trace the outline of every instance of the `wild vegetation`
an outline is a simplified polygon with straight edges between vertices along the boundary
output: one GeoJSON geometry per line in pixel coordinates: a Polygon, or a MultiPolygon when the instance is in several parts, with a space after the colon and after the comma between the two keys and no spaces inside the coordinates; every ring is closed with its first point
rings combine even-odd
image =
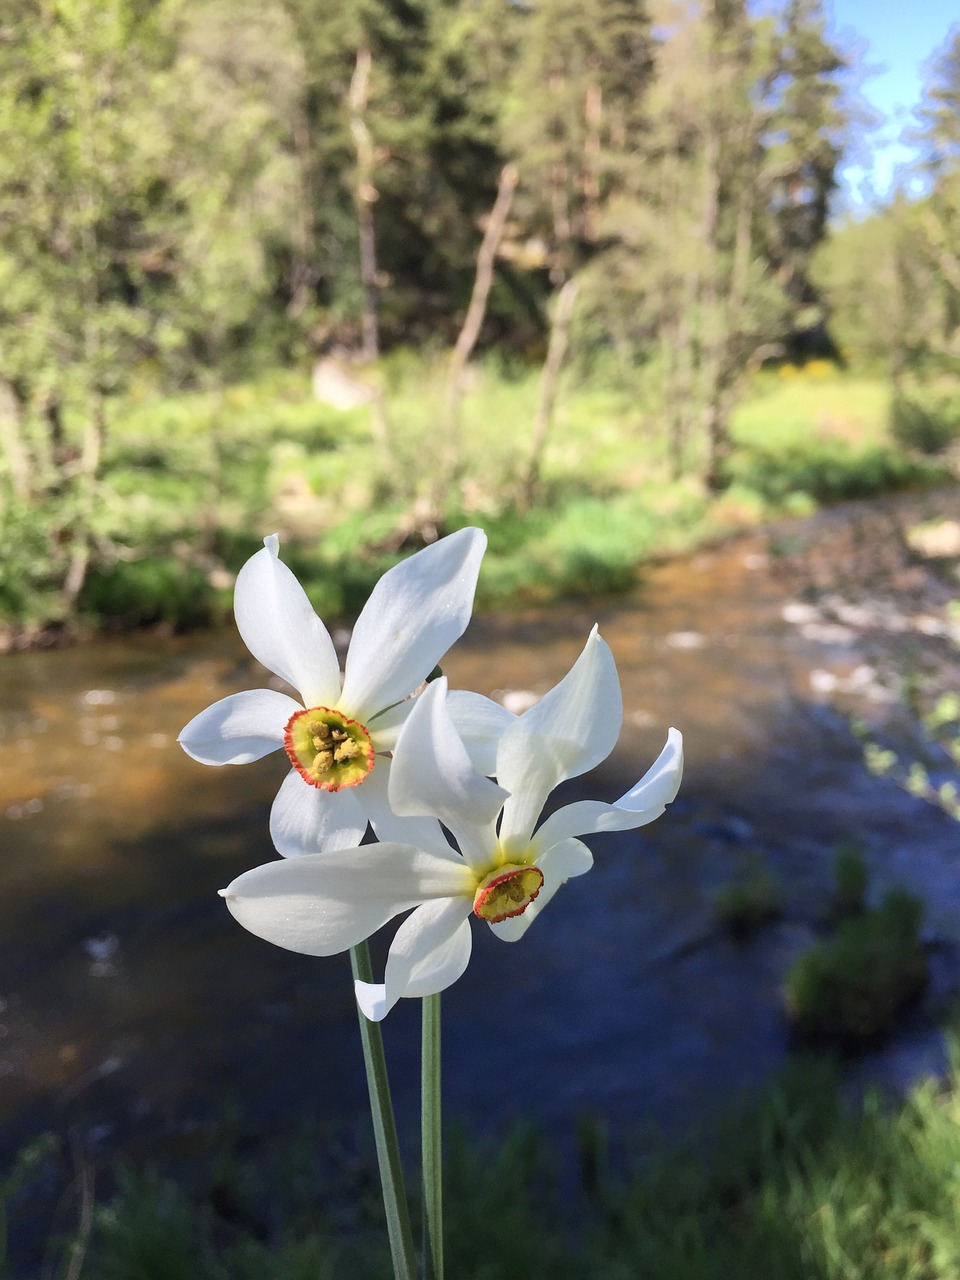
{"type": "Polygon", "coordinates": [[[492,531],[490,599],[626,585],[644,558],[768,513],[914,482],[934,470],[958,434],[951,378],[958,278],[950,233],[957,206],[955,65],[947,56],[932,78],[925,129],[930,195],[828,236],[827,211],[850,126],[846,54],[827,39],[819,0],[793,0],[755,15],[742,0],[687,6],[668,0],[554,0],[532,7],[501,1],[298,0],[11,0],[0,33],[0,519],[7,550],[0,572],[0,612],[8,642],[93,623],[191,625],[217,616],[220,588],[264,531],[280,528],[329,607],[348,609],[390,555],[471,519],[492,531]],[[822,404],[788,442],[775,401],[759,411],[776,369],[813,379],[850,362],[845,396],[885,407],[825,419],[822,404]]]}
{"type": "MultiPolygon", "coordinates": [[[[754,1110],[731,1117],[718,1134],[713,1154],[667,1152],[618,1134],[611,1144],[602,1126],[585,1120],[578,1133],[578,1178],[558,1166],[556,1151],[528,1129],[493,1143],[460,1138],[451,1142],[447,1170],[447,1253],[451,1273],[469,1280],[591,1280],[659,1274],[702,1280],[783,1278],[787,1280],[878,1280],[909,1275],[921,1280],[950,1280],[960,1263],[955,1211],[960,1153],[960,1091],[955,1071],[945,1086],[925,1081],[897,1106],[873,1093],[857,1104],[843,1099],[835,1066],[826,1059],[799,1058],[754,1110]]],[[[86,1224],[80,1232],[62,1200],[56,1234],[47,1245],[47,1274],[69,1274],[91,1280],[236,1280],[268,1274],[276,1280],[383,1276],[390,1268],[368,1163],[355,1153],[318,1152],[307,1139],[284,1143],[251,1161],[235,1123],[214,1139],[215,1153],[194,1168],[189,1187],[160,1167],[103,1178],[82,1211],[86,1224]]],[[[13,1225],[28,1194],[59,1160],[55,1143],[34,1147],[6,1200],[13,1225]]]]}

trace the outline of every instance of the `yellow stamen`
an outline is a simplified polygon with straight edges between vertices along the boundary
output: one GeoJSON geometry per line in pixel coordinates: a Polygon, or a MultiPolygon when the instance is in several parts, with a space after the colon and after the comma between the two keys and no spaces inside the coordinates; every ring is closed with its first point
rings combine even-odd
{"type": "Polygon", "coordinates": [[[334,709],[315,707],[296,712],[289,721],[284,731],[284,748],[295,769],[306,782],[322,790],[333,791],[358,785],[365,779],[374,766],[374,751],[369,733],[365,726],[334,709]]]}
{"type": "Polygon", "coordinates": [[[476,891],[473,910],[478,917],[491,923],[495,923],[522,914],[539,893],[543,883],[543,873],[535,866],[514,866],[502,867],[485,878],[476,891]]]}

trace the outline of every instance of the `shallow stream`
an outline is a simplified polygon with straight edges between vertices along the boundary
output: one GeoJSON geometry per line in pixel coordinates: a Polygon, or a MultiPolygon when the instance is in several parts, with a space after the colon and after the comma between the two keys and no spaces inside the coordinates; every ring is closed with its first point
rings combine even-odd
{"type": "MultiPolygon", "coordinates": [[[[688,769],[680,797],[665,817],[639,832],[592,839],[597,867],[566,887],[520,945],[506,945],[479,931],[468,974],[443,998],[446,1112],[483,1131],[524,1115],[566,1134],[583,1111],[605,1117],[616,1130],[656,1125],[675,1135],[770,1078],[788,1049],[779,996],[785,965],[810,940],[828,896],[836,843],[852,837],[862,842],[877,884],[906,883],[929,900],[928,937],[938,939],[933,997],[944,1000],[958,984],[954,942],[960,941],[960,829],[949,819],[865,772],[846,714],[882,710],[892,695],[874,653],[878,615],[902,619],[887,629],[888,653],[946,635],[940,578],[908,600],[855,572],[861,620],[837,621],[839,579],[830,612],[819,605],[826,587],[798,570],[804,534],[800,525],[777,539],[758,536],[651,569],[630,597],[478,619],[444,665],[452,684],[501,697],[508,691],[544,692],[569,668],[595,620],[615,654],[623,683],[626,722],[616,755],[586,783],[570,784],[563,799],[588,792],[613,799],[641,776],[673,723],[685,733],[688,769]],[[786,894],[785,918],[736,944],[717,929],[712,896],[754,858],[774,871],[786,894]]],[[[230,1099],[261,1132],[293,1124],[308,1112],[333,1129],[362,1123],[365,1099],[347,958],[320,960],[285,953],[247,934],[231,920],[216,891],[242,870],[270,858],[266,814],[287,763],[276,756],[242,768],[205,769],[179,751],[175,735],[193,713],[231,691],[260,685],[265,677],[232,633],[202,636],[122,638],[59,651],[13,654],[0,661],[0,1134],[9,1150],[40,1130],[72,1131],[86,1150],[103,1153],[203,1126],[230,1099]]],[[[943,1046],[921,1018],[891,1045],[851,1066],[851,1074],[901,1083],[943,1064],[943,1046]]],[[[384,1028],[402,1123],[417,1106],[418,1016],[412,1000],[391,1014],[384,1028]]],[[[829,558],[834,536],[822,521],[807,539],[829,558]]]]}

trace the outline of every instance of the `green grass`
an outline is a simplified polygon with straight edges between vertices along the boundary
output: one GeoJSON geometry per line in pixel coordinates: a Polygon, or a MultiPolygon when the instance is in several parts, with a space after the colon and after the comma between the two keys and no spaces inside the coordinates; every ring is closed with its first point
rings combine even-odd
{"type": "Polygon", "coordinates": [[[777,372],[765,372],[754,380],[734,414],[734,435],[740,445],[754,447],[778,447],[804,444],[812,433],[824,437],[836,437],[864,446],[886,443],[891,403],[889,384],[881,378],[840,372],[821,360],[800,369],[787,365],[777,372]]]}
{"type": "MultiPolygon", "coordinates": [[[[597,1123],[580,1126],[580,1179],[562,1172],[555,1148],[528,1128],[479,1143],[455,1135],[448,1141],[446,1169],[447,1271],[458,1280],[635,1280],[649,1275],[691,1280],[954,1280],[960,1271],[960,1076],[955,1069],[946,1083],[922,1082],[899,1105],[872,1094],[856,1105],[844,1100],[837,1071],[829,1058],[797,1058],[757,1105],[732,1115],[709,1140],[687,1148],[659,1149],[618,1132],[611,1147],[597,1123]]],[[[372,1168],[355,1154],[317,1151],[305,1133],[295,1143],[277,1144],[267,1153],[242,1142],[175,1178],[168,1173],[126,1168],[96,1206],[79,1280],[380,1280],[390,1274],[385,1235],[372,1168]]],[[[69,1257],[72,1241],[65,1236],[49,1256],[69,1257]]]]}
{"type": "Polygon", "coordinates": [[[797,1035],[806,1041],[852,1048],[879,1042],[893,1031],[901,1010],[920,993],[927,981],[927,961],[919,936],[923,913],[923,902],[902,888],[890,888],[878,907],[864,910],[841,920],[834,935],[814,944],[795,959],[786,977],[786,1008],[797,1035]]]}
{"type": "MultiPolygon", "coordinates": [[[[734,416],[727,492],[712,498],[694,474],[672,480],[655,411],[622,388],[568,381],[562,386],[536,506],[524,507],[521,482],[529,454],[539,371],[489,362],[474,369],[463,405],[458,479],[438,493],[444,361],[397,351],[367,376],[385,391],[391,458],[382,456],[367,408],[341,412],[314,401],[305,375],[288,371],[223,390],[157,398],[145,391],[113,409],[93,524],[94,566],[78,606],[94,625],[183,627],[212,622],[229,612],[229,579],[268,531],[281,531],[285,550],[321,611],[334,615],[354,613],[381,572],[430,534],[476,522],[487,530],[491,545],[478,588],[480,606],[624,590],[652,557],[684,551],[770,517],[809,511],[819,503],[870,495],[944,475],[893,441],[887,430],[888,395],[881,380],[833,373],[817,364],[787,376],[758,376],[734,416]]],[[[54,503],[3,506],[0,526],[12,551],[0,567],[0,622],[17,627],[56,619],[64,613],[55,585],[69,552],[72,511],[54,503]]]]}

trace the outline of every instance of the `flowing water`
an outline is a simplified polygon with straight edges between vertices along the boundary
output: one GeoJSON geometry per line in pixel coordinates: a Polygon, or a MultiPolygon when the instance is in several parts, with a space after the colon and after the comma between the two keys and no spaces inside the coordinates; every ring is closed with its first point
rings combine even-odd
{"type": "MultiPolygon", "coordinates": [[[[789,553],[759,536],[652,569],[631,597],[478,619],[444,665],[454,687],[541,694],[566,672],[595,620],[619,662],[626,718],[617,752],[587,783],[570,783],[560,798],[619,795],[647,768],[672,723],[685,734],[688,765],[680,798],[662,819],[639,832],[592,838],[597,867],[565,888],[521,944],[507,945],[476,928],[474,958],[464,978],[444,998],[446,1112],[481,1130],[524,1115],[567,1133],[579,1112],[600,1114],[617,1129],[654,1124],[674,1134],[770,1077],[788,1048],[779,995],[786,963],[810,938],[829,891],[835,845],[851,835],[861,841],[880,887],[898,881],[926,894],[930,937],[960,940],[960,830],[947,818],[864,771],[845,713],[884,705],[869,615],[838,622],[813,608],[789,553]],[[774,870],[786,894],[785,918],[738,945],[717,930],[712,896],[753,858],[774,870]]],[[[265,1133],[311,1114],[332,1127],[361,1122],[365,1098],[347,958],[321,960],[288,954],[247,934],[231,920],[216,891],[241,871],[274,856],[266,834],[268,807],[287,766],[281,755],[244,767],[206,768],[188,759],[175,743],[181,725],[210,701],[265,679],[233,633],[208,636],[122,638],[66,650],[9,655],[0,665],[0,1135],[11,1148],[40,1130],[72,1131],[86,1150],[104,1152],[201,1126],[230,1099],[265,1133]]],[[[401,1119],[416,1112],[419,1035],[416,1001],[392,1012],[384,1028],[401,1119]]],[[[940,1042],[923,1023],[853,1069],[898,1083],[943,1064],[940,1042]]],[[[900,609],[895,640],[943,634],[943,591],[900,609]]]]}

